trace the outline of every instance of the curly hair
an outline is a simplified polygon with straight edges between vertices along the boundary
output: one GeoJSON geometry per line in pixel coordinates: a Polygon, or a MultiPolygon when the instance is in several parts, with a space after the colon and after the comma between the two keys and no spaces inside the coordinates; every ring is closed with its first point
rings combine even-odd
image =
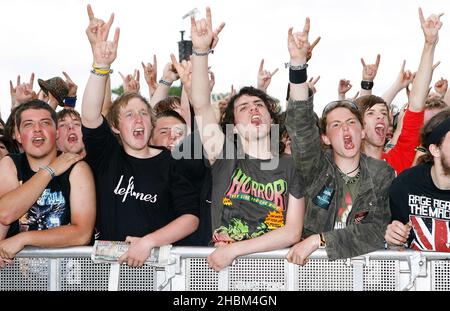
{"type": "Polygon", "coordinates": [[[275,100],[270,96],[263,91],[260,90],[253,87],[243,87],[237,94],[230,98],[228,102],[225,110],[220,124],[223,131],[225,132],[226,124],[235,124],[234,106],[237,100],[244,95],[253,96],[260,98],[264,103],[267,108],[272,119],[274,124],[278,124],[279,122],[278,106],[275,100]]]}

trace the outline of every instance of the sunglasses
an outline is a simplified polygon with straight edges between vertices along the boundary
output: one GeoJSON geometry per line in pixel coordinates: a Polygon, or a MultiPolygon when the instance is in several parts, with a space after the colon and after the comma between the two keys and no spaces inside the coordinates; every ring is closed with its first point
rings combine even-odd
{"type": "Polygon", "coordinates": [[[330,111],[336,108],[337,107],[345,107],[359,111],[358,110],[358,106],[353,102],[349,100],[339,100],[337,101],[333,101],[327,104],[324,108],[322,113],[322,117],[330,111]]]}

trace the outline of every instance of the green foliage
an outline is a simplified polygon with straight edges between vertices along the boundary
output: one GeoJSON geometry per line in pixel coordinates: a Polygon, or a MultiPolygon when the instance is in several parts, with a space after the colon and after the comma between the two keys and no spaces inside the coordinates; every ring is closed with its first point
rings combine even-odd
{"type": "Polygon", "coordinates": [[[182,87],[180,86],[172,86],[169,91],[169,96],[176,96],[181,97],[182,87]]]}
{"type": "Polygon", "coordinates": [[[118,86],[120,87],[114,88],[111,90],[112,94],[114,94],[118,96],[122,95],[124,92],[124,90],[123,85],[118,86]]]}

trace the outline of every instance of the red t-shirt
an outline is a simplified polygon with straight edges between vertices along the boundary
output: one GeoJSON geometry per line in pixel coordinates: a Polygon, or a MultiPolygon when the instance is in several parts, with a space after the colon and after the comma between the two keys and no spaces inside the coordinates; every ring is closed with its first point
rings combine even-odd
{"type": "Polygon", "coordinates": [[[383,152],[381,158],[390,164],[394,169],[398,175],[404,170],[410,168],[413,162],[416,153],[415,148],[416,146],[420,145],[420,131],[423,125],[424,119],[424,111],[420,112],[411,112],[408,107],[405,113],[403,121],[403,127],[401,133],[395,146],[386,153],[383,152]]]}

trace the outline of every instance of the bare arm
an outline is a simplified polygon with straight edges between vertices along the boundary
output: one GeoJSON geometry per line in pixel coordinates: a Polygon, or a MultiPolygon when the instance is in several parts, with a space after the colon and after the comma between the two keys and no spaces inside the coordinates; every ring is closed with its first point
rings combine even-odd
{"type": "Polygon", "coordinates": [[[85,162],[79,162],[73,169],[69,177],[71,188],[70,200],[71,208],[70,224],[57,227],[45,230],[36,230],[23,232],[0,242],[0,257],[10,259],[14,258],[17,253],[26,246],[49,247],[63,247],[85,245],[90,241],[92,234],[95,221],[95,187],[93,177],[89,167],[85,162]]]}
{"type": "MultiPolygon", "coordinates": [[[[1,224],[0,225],[0,241],[5,239],[6,236],[9,228],[9,226],[5,226],[1,224]]],[[[0,269],[5,268],[7,264],[11,264],[12,262],[12,260],[4,258],[1,257],[1,254],[0,256],[0,269]]]]}
{"type": "MultiPolygon", "coordinates": [[[[192,105],[195,112],[195,116],[199,129],[201,139],[209,160],[212,165],[222,149],[224,141],[224,135],[220,128],[210,101],[210,93],[208,73],[208,56],[200,56],[192,55],[192,105]]],[[[223,23],[214,33],[212,29],[211,12],[209,8],[206,9],[206,19],[196,21],[191,16],[191,30],[193,46],[193,50],[199,53],[207,52],[218,40],[217,34],[224,27],[223,23]]]]}
{"type": "Polygon", "coordinates": [[[191,128],[191,121],[190,102],[189,97],[187,92],[185,88],[183,86],[181,96],[181,109],[182,113],[181,115],[185,121],[187,125],[188,131],[189,132],[185,134],[188,135],[192,129],[191,128]]]}
{"type": "Polygon", "coordinates": [[[155,54],[153,57],[153,64],[149,63],[148,62],[146,66],[144,63],[145,62],[141,62],[143,69],[144,76],[149,89],[149,99],[151,99],[156,90],[158,86],[157,79],[157,59],[155,54]]]}
{"type": "Polygon", "coordinates": [[[413,81],[410,96],[410,104],[409,109],[414,112],[419,112],[424,110],[426,100],[430,83],[431,82],[433,61],[435,48],[438,41],[438,32],[442,25],[440,18],[443,14],[437,15],[433,14],[425,20],[421,8],[419,8],[419,16],[425,39],[424,45],[418,71],[413,81]]]}
{"type": "Polygon", "coordinates": [[[414,78],[415,74],[411,73],[409,70],[405,71],[405,67],[406,61],[403,61],[403,63],[400,71],[396,79],[389,89],[385,91],[383,95],[381,96],[386,102],[388,106],[390,106],[393,100],[400,91],[405,88],[411,83],[414,78]]]}
{"type": "Polygon", "coordinates": [[[198,217],[190,214],[184,214],[174,220],[165,226],[141,238],[135,237],[127,237],[126,242],[132,243],[131,244],[128,251],[119,258],[119,263],[127,262],[128,266],[142,266],[147,258],[150,256],[151,249],[161,246],[173,243],[182,239],[192,233],[197,229],[199,221],[198,217]]]}
{"type": "MultiPolygon", "coordinates": [[[[83,97],[82,110],[82,119],[83,125],[89,128],[97,128],[104,121],[101,113],[103,104],[107,78],[108,75],[99,75],[91,73],[88,80],[83,97]]],[[[109,69],[112,63],[115,59],[117,55],[117,51],[119,36],[119,28],[116,28],[113,42],[107,41],[110,28],[113,20],[111,18],[106,25],[97,31],[95,44],[93,46],[93,50],[94,66],[98,68],[109,69]]]]}
{"type": "Polygon", "coordinates": [[[170,85],[167,85],[163,83],[159,83],[156,89],[156,90],[150,100],[150,104],[152,108],[160,101],[166,98],[169,94],[170,88],[173,82],[179,79],[179,77],[175,69],[171,63],[167,63],[165,67],[164,68],[162,79],[163,80],[169,84],[170,85]]]}
{"type": "Polygon", "coordinates": [[[296,243],[300,240],[304,217],[305,205],[305,199],[301,198],[297,199],[290,194],[285,226],[276,229],[256,238],[246,240],[232,243],[228,245],[220,246],[213,252],[207,258],[209,266],[215,270],[218,271],[230,265],[236,257],[259,252],[264,252],[288,247],[296,243]]]}
{"type": "Polygon", "coordinates": [[[101,114],[104,116],[106,116],[108,112],[112,105],[111,93],[111,80],[109,75],[107,78],[105,89],[104,97],[102,106],[102,110],[101,114]]]}
{"type": "MultiPolygon", "coordinates": [[[[14,163],[10,157],[4,157],[0,162],[0,178],[2,182],[0,186],[0,224],[8,225],[18,219],[27,212],[34,202],[39,198],[43,191],[51,180],[51,176],[46,170],[40,170],[36,173],[26,182],[20,186],[17,176],[17,172],[14,163]]],[[[83,158],[78,154],[64,153],[52,161],[49,165],[55,172],[56,176],[60,175],[68,169],[72,165],[83,158]]]]}

